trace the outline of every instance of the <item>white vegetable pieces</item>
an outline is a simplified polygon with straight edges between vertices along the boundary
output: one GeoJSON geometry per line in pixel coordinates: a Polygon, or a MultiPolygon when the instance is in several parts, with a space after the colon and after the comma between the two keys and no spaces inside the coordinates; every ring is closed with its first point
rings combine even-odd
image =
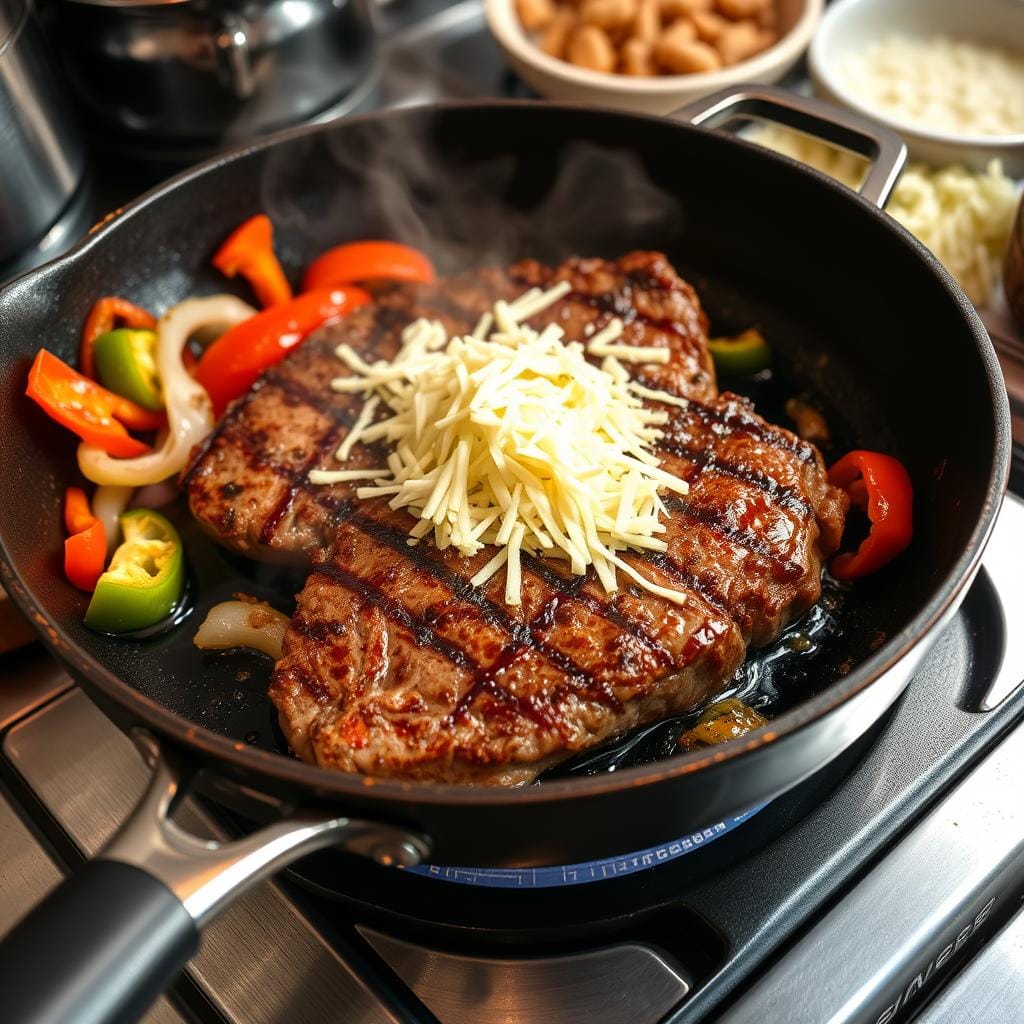
{"type": "Polygon", "coordinates": [[[135,487],[156,483],[178,473],[184,466],[193,447],[212,430],[214,421],[211,401],[205,389],[188,374],[182,362],[182,353],[189,338],[204,326],[219,326],[226,329],[254,315],[255,309],[232,295],[216,295],[210,297],[185,300],[167,311],[157,323],[157,364],[168,420],[167,432],[153,452],[134,458],[114,458],[96,446],[83,443],[78,448],[78,466],[85,477],[96,484],[135,487]]]}
{"type": "MultiPolygon", "coordinates": [[[[368,403],[336,455],[343,461],[357,442],[388,441],[394,448],[385,465],[370,470],[324,469],[309,473],[312,484],[325,484],[369,478],[374,482],[356,490],[360,498],[387,497],[393,508],[406,508],[417,518],[409,543],[431,534],[438,548],[453,547],[468,557],[493,544],[499,551],[472,577],[479,586],[504,567],[506,572],[505,601],[512,606],[521,603],[521,552],[565,558],[576,575],[593,566],[605,590],[615,591],[617,568],[650,590],[681,602],[685,596],[649,582],[619,556],[626,549],[665,550],[661,488],[685,494],[687,483],[662,470],[652,449],[669,414],[646,407],[620,360],[665,363],[669,350],[618,344],[624,327],[616,319],[591,339],[588,354],[604,358],[600,368],[589,361],[582,343],[564,340],[562,329],[552,323],[539,332],[523,322],[563,296],[570,288],[565,282],[545,292],[534,288],[511,303],[499,301],[468,336],[449,338],[440,323],[418,320],[405,328],[401,352],[393,361],[369,364],[345,344],[336,353],[354,374],[334,380],[335,390],[367,393],[368,403]],[[389,417],[370,422],[379,402],[392,411],[389,417]]],[[[644,388],[647,397],[663,397],[644,388]]]]}
{"type": "Polygon", "coordinates": [[[282,647],[284,636],[290,621],[288,617],[272,608],[266,603],[253,600],[233,600],[220,603],[212,607],[193,639],[195,646],[203,650],[227,650],[243,647],[259,651],[278,661],[283,657],[282,647]]]}

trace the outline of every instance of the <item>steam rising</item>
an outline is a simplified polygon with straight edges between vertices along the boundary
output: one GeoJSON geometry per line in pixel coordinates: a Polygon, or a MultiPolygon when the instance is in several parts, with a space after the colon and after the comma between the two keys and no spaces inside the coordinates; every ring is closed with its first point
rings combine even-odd
{"type": "Polygon", "coordinates": [[[575,140],[554,148],[540,139],[534,149],[528,139],[511,137],[498,155],[488,155],[486,147],[494,147],[493,133],[477,147],[473,139],[455,138],[439,117],[401,115],[354,123],[304,140],[302,153],[294,145],[271,151],[264,168],[261,203],[274,222],[314,252],[359,237],[389,237],[426,250],[443,272],[528,257],[556,261],[570,254],[617,256],[633,248],[670,248],[684,221],[680,201],[653,182],[637,152],[575,140]],[[413,128],[423,137],[409,137],[413,128]]]}

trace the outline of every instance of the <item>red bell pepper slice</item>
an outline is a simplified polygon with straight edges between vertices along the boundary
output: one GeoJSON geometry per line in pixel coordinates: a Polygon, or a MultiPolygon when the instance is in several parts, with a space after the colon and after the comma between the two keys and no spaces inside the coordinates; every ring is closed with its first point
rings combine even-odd
{"type": "Polygon", "coordinates": [[[50,417],[79,436],[82,440],[101,448],[110,455],[118,457],[133,457],[144,454],[150,450],[146,444],[130,436],[125,427],[146,431],[157,430],[166,423],[166,414],[152,412],[106,389],[76,371],[45,349],[40,349],[29,373],[26,394],[41,406],[50,417]]]}
{"type": "Polygon", "coordinates": [[[93,514],[87,497],[81,488],[71,487],[66,489],[64,513],[65,526],[69,534],[77,534],[89,528],[97,519],[93,514]]]}
{"type": "Polygon", "coordinates": [[[90,378],[95,378],[95,367],[93,348],[97,338],[114,329],[117,321],[121,321],[122,326],[138,329],[153,329],[156,325],[156,319],[145,310],[122,298],[116,297],[103,297],[96,301],[87,317],[83,330],[81,344],[79,363],[81,373],[90,378]]]}
{"type": "Polygon", "coordinates": [[[299,344],[312,331],[323,324],[336,320],[354,309],[371,301],[370,294],[353,286],[306,292],[284,305],[265,310],[234,326],[212,344],[203,354],[195,373],[195,379],[208,391],[218,416],[230,401],[245,393],[263,371],[283,359],[289,350],[299,344]]]}
{"type": "Polygon", "coordinates": [[[107,549],[104,525],[92,514],[87,497],[81,488],[72,487],[67,489],[65,503],[65,523],[70,535],[65,541],[65,575],[74,586],[86,592],[92,592],[105,566],[107,549]]]}
{"type": "Polygon", "coordinates": [[[281,305],[291,300],[293,292],[273,249],[273,226],[267,215],[259,214],[248,219],[233,232],[217,251],[212,260],[214,266],[228,277],[233,277],[239,273],[248,280],[260,304],[265,308],[281,305]]]}
{"type": "Polygon", "coordinates": [[[878,452],[855,450],[844,456],[830,468],[828,476],[832,484],[847,491],[853,504],[865,511],[871,523],[870,533],[855,552],[837,555],[832,561],[830,568],[833,575],[841,581],[856,578],[876,572],[890,562],[910,544],[913,531],[912,516],[913,490],[909,475],[901,462],[890,456],[878,452]]]}
{"type": "Polygon", "coordinates": [[[373,281],[394,281],[431,283],[436,280],[435,268],[429,258],[419,251],[403,244],[389,241],[361,241],[346,244],[330,249],[313,261],[307,269],[303,285],[304,290],[373,281]]]}

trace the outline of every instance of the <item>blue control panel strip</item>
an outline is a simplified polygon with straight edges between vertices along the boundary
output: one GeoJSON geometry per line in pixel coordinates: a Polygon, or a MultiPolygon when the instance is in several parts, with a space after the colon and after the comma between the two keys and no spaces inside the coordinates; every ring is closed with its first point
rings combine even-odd
{"type": "Polygon", "coordinates": [[[583,884],[631,874],[675,860],[699,849],[728,833],[758,812],[764,804],[676,840],[627,855],[571,865],[547,866],[532,868],[484,868],[426,865],[405,869],[413,874],[459,884],[510,889],[532,889],[583,884]]]}

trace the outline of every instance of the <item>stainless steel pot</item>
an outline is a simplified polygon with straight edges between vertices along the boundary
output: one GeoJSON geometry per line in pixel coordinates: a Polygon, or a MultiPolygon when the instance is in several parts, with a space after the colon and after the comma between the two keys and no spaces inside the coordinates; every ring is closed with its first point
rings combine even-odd
{"type": "Polygon", "coordinates": [[[321,117],[351,92],[370,71],[374,41],[368,0],[48,0],[51,32],[59,42],[79,97],[105,140],[136,151],[178,150],[197,155],[265,132],[321,117]]]}
{"type": "Polygon", "coordinates": [[[80,136],[60,89],[60,83],[48,56],[29,0],[0,0],[0,272],[0,279],[20,261],[26,252],[34,250],[45,255],[54,250],[55,239],[46,237],[74,197],[83,176],[84,160],[80,136]]]}

